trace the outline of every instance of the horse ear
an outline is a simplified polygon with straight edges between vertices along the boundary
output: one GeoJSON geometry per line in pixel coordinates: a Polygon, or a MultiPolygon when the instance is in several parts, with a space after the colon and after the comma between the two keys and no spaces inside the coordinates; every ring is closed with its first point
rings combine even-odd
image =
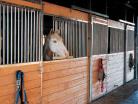
{"type": "Polygon", "coordinates": [[[54,30],[52,28],[49,33],[49,35],[53,34],[54,32],[54,30]]]}

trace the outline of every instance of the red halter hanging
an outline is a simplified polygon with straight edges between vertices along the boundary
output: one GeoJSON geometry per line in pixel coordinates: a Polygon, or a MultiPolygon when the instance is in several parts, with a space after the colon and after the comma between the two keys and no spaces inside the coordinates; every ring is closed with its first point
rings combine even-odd
{"type": "Polygon", "coordinates": [[[103,66],[103,59],[101,57],[98,61],[98,79],[101,83],[101,92],[103,92],[104,88],[104,84],[105,74],[103,66]]]}

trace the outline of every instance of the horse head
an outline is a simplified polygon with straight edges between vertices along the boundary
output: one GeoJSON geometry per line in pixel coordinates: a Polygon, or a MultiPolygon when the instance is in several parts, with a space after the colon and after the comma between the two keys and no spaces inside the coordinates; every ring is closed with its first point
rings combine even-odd
{"type": "Polygon", "coordinates": [[[45,37],[44,42],[45,40],[43,49],[44,53],[44,60],[52,60],[53,58],[53,54],[55,54],[59,56],[59,57],[66,58],[69,56],[69,51],[68,53],[67,49],[64,44],[63,41],[62,37],[59,35],[60,33],[58,30],[56,31],[51,30],[48,35],[49,36],[45,37]]]}

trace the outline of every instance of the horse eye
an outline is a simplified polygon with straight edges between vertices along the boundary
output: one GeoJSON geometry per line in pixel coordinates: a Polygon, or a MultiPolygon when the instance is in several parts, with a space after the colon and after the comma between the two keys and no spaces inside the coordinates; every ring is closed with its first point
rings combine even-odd
{"type": "Polygon", "coordinates": [[[55,40],[52,42],[57,43],[57,41],[55,40]]]}

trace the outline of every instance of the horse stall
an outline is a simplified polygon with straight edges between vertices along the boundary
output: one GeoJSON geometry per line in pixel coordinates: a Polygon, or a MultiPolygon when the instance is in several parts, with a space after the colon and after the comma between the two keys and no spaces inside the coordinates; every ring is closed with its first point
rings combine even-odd
{"type": "Polygon", "coordinates": [[[122,23],[111,20],[108,21],[109,33],[109,47],[108,51],[109,53],[107,56],[107,92],[109,92],[118,87],[122,85],[123,85],[124,81],[124,47],[125,49],[124,44],[124,39],[125,41],[124,34],[125,34],[124,31],[125,31],[124,28],[124,24],[122,23]]]}
{"type": "Polygon", "coordinates": [[[16,71],[21,69],[24,73],[25,87],[27,95],[27,101],[31,104],[60,104],[64,103],[69,104],[85,104],[88,102],[89,90],[89,73],[87,53],[87,36],[88,32],[87,31],[88,27],[87,14],[77,11],[73,10],[74,15],[78,13],[84,15],[84,18],[86,18],[86,21],[80,18],[67,18],[66,15],[63,19],[62,15],[58,15],[54,14],[60,12],[55,10],[62,9],[62,8],[70,14],[73,12],[69,12],[70,9],[48,3],[44,3],[44,13],[47,15],[42,15],[42,11],[40,10],[10,4],[2,3],[0,6],[0,11],[1,15],[0,17],[2,24],[1,29],[2,35],[1,33],[2,41],[1,58],[2,60],[0,68],[0,83],[1,81],[0,87],[1,91],[0,98],[0,103],[9,104],[14,104],[16,99],[16,71]],[[50,30],[50,28],[59,29],[64,42],[72,58],[70,59],[59,60],[49,61],[43,61],[43,38],[50,30]],[[50,11],[51,5],[55,7],[54,12],[50,11]],[[81,41],[83,41],[83,45],[81,41]]]}
{"type": "Polygon", "coordinates": [[[99,63],[100,65],[99,60],[102,59],[103,61],[103,68],[106,75],[107,71],[107,62],[108,46],[108,20],[105,18],[98,17],[96,16],[92,16],[93,33],[93,47],[92,52],[93,50],[92,54],[93,52],[92,60],[93,66],[92,68],[93,72],[92,70],[93,76],[93,85],[92,90],[93,88],[92,94],[92,98],[94,99],[98,98],[102,96],[106,93],[107,88],[106,84],[107,86],[107,81],[106,77],[103,83],[103,87],[102,89],[102,84],[98,79],[99,67],[99,63]]]}
{"type": "Polygon", "coordinates": [[[0,2],[0,38],[1,36],[0,45],[1,46],[0,53],[0,63],[0,83],[1,81],[0,87],[1,91],[0,98],[0,103],[9,104],[13,104],[15,103],[17,86],[16,85],[16,72],[17,70],[21,70],[24,72],[25,76],[25,84],[28,100],[31,104],[38,104],[41,100],[40,101],[41,95],[41,79],[39,70],[40,68],[39,61],[41,61],[41,55],[42,51],[41,44],[42,18],[41,20],[42,14],[40,8],[31,8],[36,5],[36,7],[38,6],[37,4],[29,3],[30,7],[26,6],[28,2],[24,1],[21,1],[21,3],[24,3],[24,6],[20,5],[19,6],[20,2],[16,2],[12,1],[11,0],[12,4],[5,2],[0,2]]]}
{"type": "Polygon", "coordinates": [[[130,81],[130,80],[134,79],[134,26],[127,25],[126,32],[126,62],[125,60],[126,64],[125,65],[127,66],[125,67],[126,69],[126,82],[130,81]],[[132,60],[130,57],[131,53],[132,55],[132,60]],[[131,64],[132,62],[132,66],[131,64]]]}

